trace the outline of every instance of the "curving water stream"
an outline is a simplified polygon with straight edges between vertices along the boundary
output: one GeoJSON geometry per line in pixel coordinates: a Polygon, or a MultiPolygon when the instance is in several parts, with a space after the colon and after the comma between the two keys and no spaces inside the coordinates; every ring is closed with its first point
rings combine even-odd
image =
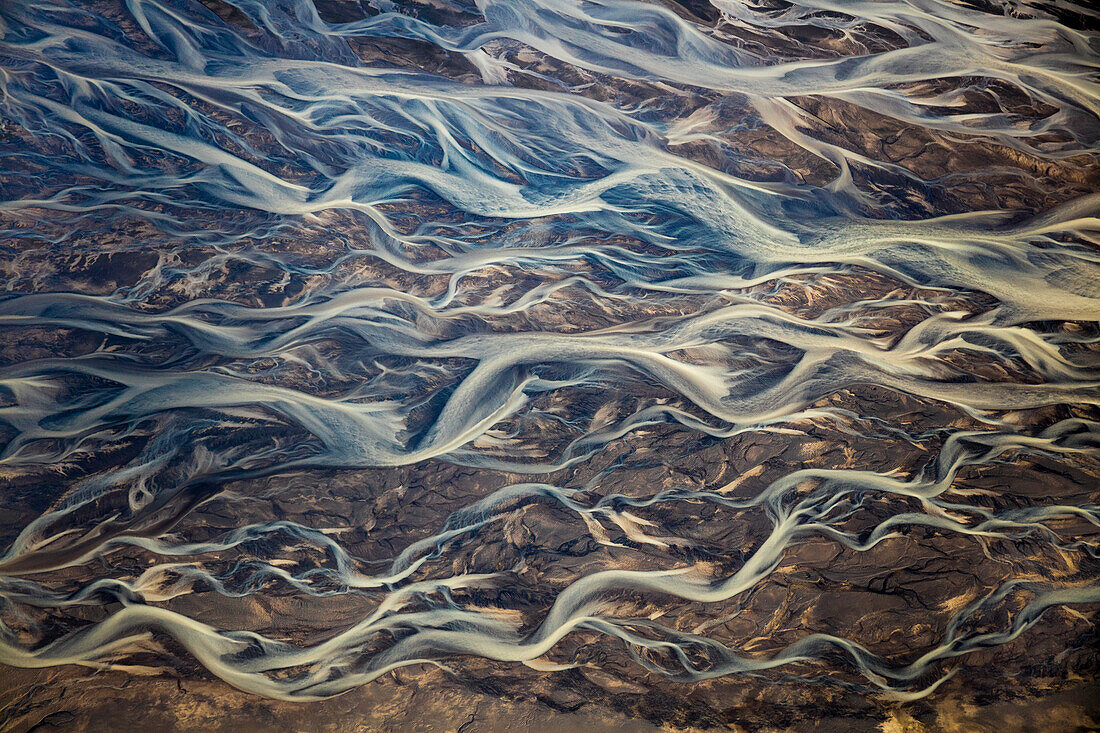
{"type": "Polygon", "coordinates": [[[246,693],[295,701],[323,700],[407,667],[464,675],[464,660],[481,658],[526,680],[596,669],[625,680],[675,680],[682,693],[717,677],[843,689],[909,702],[967,688],[966,657],[977,652],[1029,679],[1009,650],[1048,637],[1027,663],[1047,665],[1044,678],[1095,679],[1096,661],[1081,660],[1100,598],[1100,44],[1098,12],[1067,0],[665,3],[630,0],[499,0],[411,2],[21,0],[0,5],[0,339],[0,507],[0,663],[17,668],[89,667],[145,677],[191,662],[246,693]],[[873,586],[878,597],[845,622],[814,599],[873,586]],[[310,608],[311,622],[282,620],[268,597],[310,608]],[[327,622],[325,609],[343,597],[353,604],[327,622]],[[944,557],[912,576],[930,546],[944,557]]]}

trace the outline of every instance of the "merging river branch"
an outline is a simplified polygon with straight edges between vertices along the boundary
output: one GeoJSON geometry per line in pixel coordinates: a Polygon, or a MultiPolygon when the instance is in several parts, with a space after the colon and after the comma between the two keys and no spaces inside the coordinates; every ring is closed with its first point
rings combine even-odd
{"type": "Polygon", "coordinates": [[[23,2],[0,7],[2,331],[57,336],[54,352],[12,353],[0,366],[1,472],[13,485],[61,465],[75,474],[8,535],[0,566],[0,663],[26,668],[74,664],[136,671],[170,639],[228,684],[268,697],[316,701],[403,667],[481,657],[549,673],[593,663],[557,650],[573,634],[621,645],[640,670],[686,682],[782,669],[808,678],[839,662],[867,688],[907,701],[929,695],[952,676],[952,659],[1026,635],[1050,609],[1099,603],[1096,480],[1100,453],[1100,194],[1094,193],[1100,128],[1100,38],[1077,27],[1098,14],[1074,3],[1013,2],[1003,15],[945,1],[712,3],[713,23],[669,2],[558,0],[355,4],[356,20],[301,0],[23,2]],[[905,661],[842,633],[807,633],[762,655],[735,639],[707,635],[809,542],[869,556],[882,543],[923,532],[966,541],[992,557],[1000,543],[1033,548],[997,584],[951,600],[938,641],[905,661]],[[359,556],[341,540],[350,528],[273,518],[195,532],[207,510],[272,500],[249,489],[286,475],[443,465],[511,476],[503,488],[485,489],[388,556],[359,556]],[[920,449],[923,457],[888,469],[853,454],[844,466],[814,461],[759,480],[764,464],[733,466],[720,483],[651,487],[635,482],[646,451],[621,448],[642,435],[691,433],[703,446],[752,436],[797,441],[815,429],[920,449]],[[351,595],[363,610],[358,619],[308,643],[220,625],[172,604],[193,593],[245,599],[274,589],[308,601],[351,595]],[[539,542],[520,520],[538,508],[592,548],[586,564],[569,560],[532,608],[489,608],[479,599],[565,547],[539,542]],[[1034,462],[1091,477],[1093,485],[1070,500],[994,501],[956,481],[965,472],[1034,462]],[[680,518],[702,512],[757,531],[747,549],[685,533],[680,518]],[[466,554],[528,532],[524,559],[477,572],[466,554]],[[863,389],[932,407],[917,421],[884,414],[863,389]],[[106,603],[103,618],[59,631],[43,619],[106,603]],[[713,610],[716,615],[688,629],[645,604],[713,610]],[[66,353],[64,334],[81,334],[92,346],[66,353]],[[406,49],[432,50],[433,65],[410,63],[406,49]],[[960,149],[981,162],[955,169],[960,149]]]}

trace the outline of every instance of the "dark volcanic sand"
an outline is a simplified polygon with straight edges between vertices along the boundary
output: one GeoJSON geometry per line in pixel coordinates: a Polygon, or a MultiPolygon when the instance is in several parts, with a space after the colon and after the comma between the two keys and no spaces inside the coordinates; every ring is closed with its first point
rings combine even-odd
{"type": "Polygon", "coordinates": [[[1100,224],[1099,15],[1069,3],[803,3],[355,2],[24,2],[0,6],[0,442],[0,730],[642,731],[1078,731],[1100,727],[1096,614],[1100,604],[1100,224]]]}

